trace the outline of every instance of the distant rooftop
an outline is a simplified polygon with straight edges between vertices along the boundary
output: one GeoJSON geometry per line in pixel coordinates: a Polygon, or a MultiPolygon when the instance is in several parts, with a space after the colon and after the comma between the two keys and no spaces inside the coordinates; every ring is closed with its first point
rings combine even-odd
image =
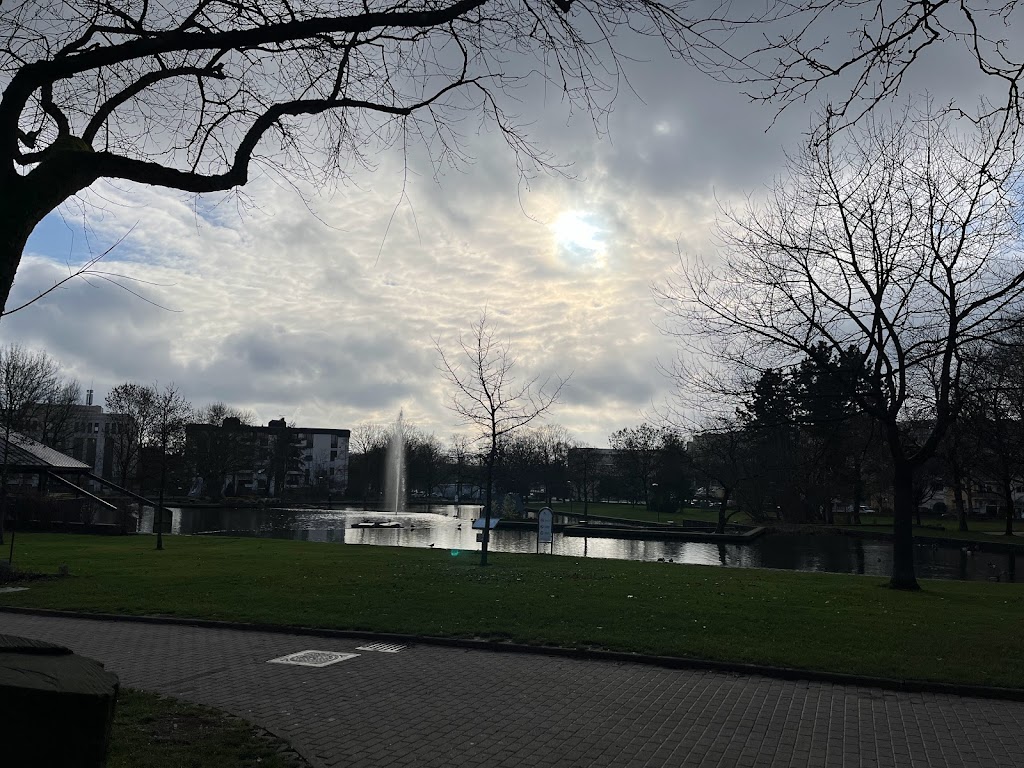
{"type": "Polygon", "coordinates": [[[316,427],[287,426],[283,419],[279,420],[270,420],[267,426],[243,424],[236,418],[228,417],[220,424],[198,423],[188,423],[185,428],[190,431],[214,431],[222,429],[235,429],[248,432],[266,434],[276,434],[286,428],[293,433],[310,433],[336,435],[348,438],[352,432],[348,429],[316,427]]]}
{"type": "Polygon", "coordinates": [[[12,432],[9,443],[0,433],[0,462],[6,451],[8,467],[15,470],[40,471],[44,470],[59,471],[79,471],[90,472],[92,467],[67,455],[46,446],[20,433],[12,432]]]}

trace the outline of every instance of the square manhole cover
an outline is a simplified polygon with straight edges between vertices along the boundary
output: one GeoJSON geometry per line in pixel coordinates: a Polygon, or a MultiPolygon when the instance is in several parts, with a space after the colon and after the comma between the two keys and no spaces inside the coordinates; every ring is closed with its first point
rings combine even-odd
{"type": "Polygon", "coordinates": [[[360,654],[334,652],[314,650],[305,650],[270,660],[267,663],[272,663],[316,667],[323,667],[356,657],[360,654]]]}
{"type": "Polygon", "coordinates": [[[406,646],[397,644],[379,643],[374,643],[359,647],[355,650],[366,651],[372,651],[388,653],[397,653],[405,648],[406,646]]]}

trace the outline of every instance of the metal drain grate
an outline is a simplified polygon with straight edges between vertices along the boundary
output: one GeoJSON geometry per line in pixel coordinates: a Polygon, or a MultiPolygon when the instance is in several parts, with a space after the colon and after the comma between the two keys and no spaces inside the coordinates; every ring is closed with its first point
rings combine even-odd
{"type": "Polygon", "coordinates": [[[306,650],[270,660],[267,663],[273,663],[317,667],[323,667],[356,657],[360,654],[331,652],[314,650],[306,650]]]}
{"type": "Polygon", "coordinates": [[[388,653],[397,653],[405,648],[407,646],[402,645],[382,643],[376,643],[358,647],[356,650],[367,651],[372,651],[388,653]]]}

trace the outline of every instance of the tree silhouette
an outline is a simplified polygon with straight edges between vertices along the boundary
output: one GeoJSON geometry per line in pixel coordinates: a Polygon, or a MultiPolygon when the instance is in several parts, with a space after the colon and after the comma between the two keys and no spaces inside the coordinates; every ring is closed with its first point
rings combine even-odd
{"type": "Polygon", "coordinates": [[[631,491],[634,499],[643,499],[644,509],[651,509],[650,497],[653,483],[658,467],[667,431],[644,422],[634,427],[625,427],[615,431],[608,437],[610,447],[618,452],[615,461],[616,468],[631,491]]]}
{"type": "Polygon", "coordinates": [[[152,404],[152,427],[150,438],[152,446],[159,450],[159,492],[158,501],[154,511],[154,527],[157,533],[156,550],[163,550],[163,537],[162,524],[164,517],[164,502],[167,474],[168,455],[171,450],[182,451],[185,437],[185,427],[193,415],[191,405],[182,395],[179,388],[172,382],[159,389],[156,384],[150,389],[154,393],[152,404]]]}
{"type": "Polygon", "coordinates": [[[957,133],[950,120],[924,115],[920,120],[889,123],[871,122],[857,132],[810,145],[793,161],[790,180],[779,182],[765,205],[730,215],[721,232],[725,257],[719,265],[699,260],[682,264],[676,277],[658,292],[663,305],[677,322],[672,326],[690,355],[678,372],[690,389],[719,388],[719,375],[699,362],[752,372],[793,365],[808,357],[827,372],[826,352],[842,357],[856,350],[850,369],[863,372],[853,388],[854,403],[878,425],[890,452],[894,501],[893,588],[916,589],[912,530],[915,473],[934,456],[940,442],[958,416],[965,351],[1016,326],[1020,319],[1010,311],[1024,296],[1023,221],[1020,195],[1022,176],[1015,139],[999,120],[984,126],[978,139],[957,133]]]}
{"type": "Polygon", "coordinates": [[[495,462],[502,439],[542,417],[558,399],[567,380],[562,379],[538,381],[537,376],[517,381],[514,371],[517,363],[509,342],[498,338],[485,310],[473,324],[468,336],[460,336],[457,350],[452,356],[444,351],[439,339],[435,339],[435,346],[440,359],[438,366],[444,380],[451,386],[452,394],[448,406],[466,424],[476,428],[480,440],[486,443],[485,465],[486,475],[483,542],[481,552],[481,565],[487,565],[495,462]]]}
{"type": "Polygon", "coordinates": [[[0,432],[5,440],[0,462],[0,544],[4,543],[4,521],[6,516],[10,450],[13,432],[21,432],[29,427],[30,420],[42,402],[60,387],[59,365],[44,352],[31,350],[16,344],[10,344],[0,349],[0,432]]]}
{"type": "Polygon", "coordinates": [[[831,110],[849,121],[898,91],[905,76],[929,48],[962,44],[982,73],[1006,85],[1008,99],[1002,109],[1019,117],[1018,86],[1022,70],[1018,52],[1000,42],[1021,21],[1017,2],[993,7],[981,0],[898,3],[887,0],[775,0],[761,5],[648,0],[265,0],[8,0],[0,13],[0,307],[5,306],[28,236],[46,214],[100,179],[117,179],[200,194],[235,189],[260,173],[302,174],[323,183],[371,161],[382,145],[421,143],[440,166],[464,161],[464,125],[471,116],[502,135],[523,169],[554,166],[505,106],[535,80],[601,125],[623,80],[621,41],[628,33],[656,40],[673,54],[717,78],[748,85],[751,96],[780,106],[803,101],[819,85],[837,81],[850,89],[831,110]]]}

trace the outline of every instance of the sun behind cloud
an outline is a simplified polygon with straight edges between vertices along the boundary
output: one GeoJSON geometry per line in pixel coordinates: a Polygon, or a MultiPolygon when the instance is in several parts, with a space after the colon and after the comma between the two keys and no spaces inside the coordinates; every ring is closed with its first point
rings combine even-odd
{"type": "Polygon", "coordinates": [[[559,215],[551,226],[559,250],[570,253],[578,263],[593,263],[597,261],[605,249],[604,235],[606,230],[597,223],[595,215],[586,211],[570,210],[559,215]]]}

